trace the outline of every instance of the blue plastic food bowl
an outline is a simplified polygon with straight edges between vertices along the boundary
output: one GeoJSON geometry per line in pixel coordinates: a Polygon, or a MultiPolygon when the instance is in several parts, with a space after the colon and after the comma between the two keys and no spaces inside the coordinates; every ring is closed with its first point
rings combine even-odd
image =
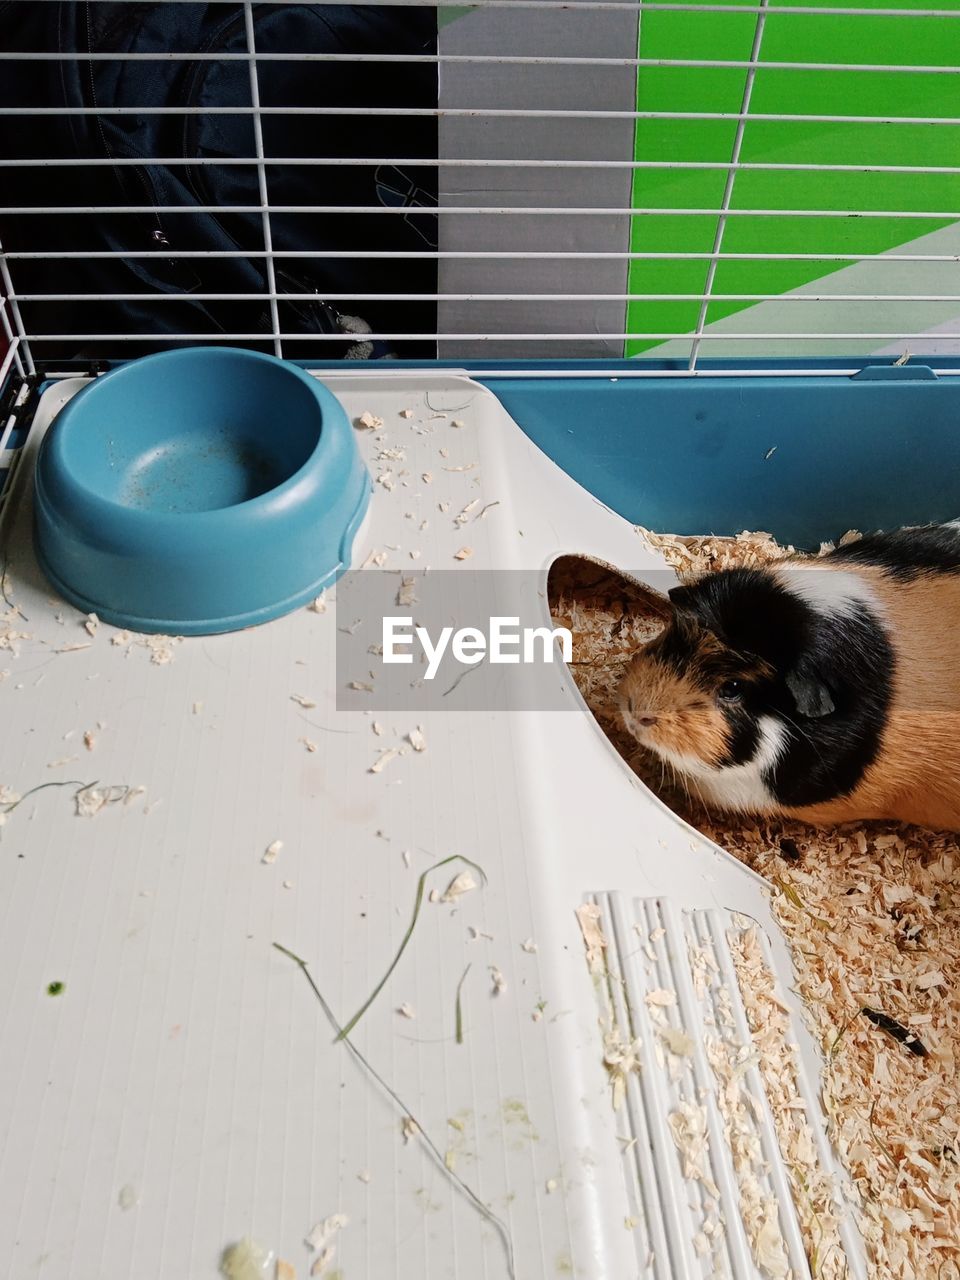
{"type": "Polygon", "coordinates": [[[146,632],[209,634],[234,630],[276,618],[313,598],[348,566],[353,539],[369,503],[370,482],[346,414],[334,395],[304,371],[272,356],[228,348],[190,348],[161,353],[122,366],[85,387],[63,409],[40,444],[35,473],[35,544],[41,567],[59,592],[76,606],[118,626],[146,632]]]}

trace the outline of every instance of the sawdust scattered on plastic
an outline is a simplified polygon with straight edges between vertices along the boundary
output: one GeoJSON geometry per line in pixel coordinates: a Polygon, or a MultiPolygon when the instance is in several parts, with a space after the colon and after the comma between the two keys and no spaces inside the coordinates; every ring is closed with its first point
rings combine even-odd
{"type": "Polygon", "coordinates": [[[133,1185],[128,1183],[121,1188],[118,1194],[117,1203],[122,1210],[126,1212],[135,1207],[139,1202],[139,1195],[133,1185]]]}
{"type": "MultiPolygon", "coordinates": [[[[660,630],[655,601],[617,573],[589,561],[568,556],[551,569],[549,593],[554,623],[570,627],[574,635],[572,673],[594,715],[628,765],[680,815],[770,882],[774,910],[791,944],[796,978],[811,1031],[823,1051],[822,1092],[830,1137],[855,1186],[860,1224],[870,1252],[872,1280],[950,1275],[960,1267],[960,999],[960,843],[956,835],[876,822],[818,830],[793,821],[710,814],[664,778],[662,768],[623,729],[615,703],[616,688],[633,653],[660,630]],[[919,1058],[859,1012],[864,1006],[883,1013],[918,1034],[929,1054],[919,1058]]],[[[755,952],[748,946],[741,959],[741,983],[783,1149],[794,1154],[801,1175],[817,1166],[803,1163],[809,1136],[786,1122],[796,1120],[792,1057],[778,1024],[776,997],[756,1005],[766,987],[755,952]]],[[[638,531],[685,578],[721,568],[767,564],[796,553],[764,533],[744,533],[735,538],[667,538],[638,531]]],[[[842,1264],[828,1246],[825,1216],[820,1218],[822,1237],[807,1231],[807,1247],[817,1275],[842,1274],[842,1264]]],[[[602,935],[588,909],[578,913],[592,973],[603,970],[602,935]]],[[[826,1194],[807,1184],[811,1200],[826,1194]]],[[[861,536],[852,530],[840,542],[861,536]]]]}
{"type": "MultiPolygon", "coordinates": [[[[126,649],[124,655],[128,656],[137,648],[146,649],[150,654],[150,660],[153,665],[168,665],[173,662],[175,647],[183,643],[183,637],[158,634],[135,634],[127,630],[119,630],[112,634],[110,642],[112,646],[126,649]]],[[[90,630],[90,619],[96,615],[89,615],[85,624],[90,635],[95,635],[97,628],[90,630]]],[[[73,645],[64,647],[57,652],[89,646],[73,645]]]]}
{"type": "Polygon", "coordinates": [[[366,411],[354,420],[354,426],[361,430],[377,430],[385,424],[383,418],[377,416],[368,411],[366,411]]]}
{"type": "Polygon", "coordinates": [[[125,784],[105,785],[93,784],[79,788],[74,795],[76,817],[92,818],[106,808],[120,804],[127,805],[147,791],[143,786],[132,787],[125,784]]]}
{"type": "Polygon", "coordinates": [[[342,1213],[335,1213],[314,1226],[305,1238],[305,1242],[310,1250],[320,1253],[329,1246],[343,1228],[349,1224],[349,1219],[347,1215],[342,1213]]]}
{"type": "Polygon", "coordinates": [[[477,882],[469,871],[463,871],[452,879],[443,894],[439,897],[438,901],[446,903],[454,902],[466,893],[473,891],[478,887],[477,882]]]}
{"type": "Polygon", "coordinates": [[[393,760],[404,754],[404,748],[389,748],[381,752],[377,759],[369,768],[368,772],[378,774],[382,772],[389,764],[393,760]]]}
{"type": "Polygon", "coordinates": [[[261,857],[261,862],[268,865],[271,865],[276,862],[277,858],[283,847],[283,841],[278,839],[272,842],[264,851],[261,857]]]}
{"type": "Polygon", "coordinates": [[[605,974],[606,967],[604,955],[607,943],[600,924],[601,912],[599,906],[593,903],[585,903],[576,910],[576,915],[585,946],[589,971],[595,978],[605,974]]]}

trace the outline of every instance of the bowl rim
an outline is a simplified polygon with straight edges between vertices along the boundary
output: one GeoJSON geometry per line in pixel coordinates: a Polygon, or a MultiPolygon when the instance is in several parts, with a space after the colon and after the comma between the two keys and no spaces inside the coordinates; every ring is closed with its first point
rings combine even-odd
{"type": "MultiPolygon", "coordinates": [[[[75,472],[65,468],[58,469],[58,475],[75,494],[80,495],[92,511],[97,511],[110,520],[129,520],[144,525],[148,522],[184,528],[187,522],[206,523],[211,520],[244,520],[250,515],[282,503],[286,496],[294,492],[335,446],[332,434],[337,428],[332,425],[339,414],[349,431],[350,425],[345,410],[337,398],[321,381],[287,360],[266,353],[226,346],[200,347],[195,346],[154,353],[128,362],[101,375],[77,392],[56,416],[40,444],[35,473],[37,488],[43,490],[44,454],[49,452],[47,444],[60,424],[69,425],[95,390],[109,380],[137,374],[144,364],[164,362],[188,355],[217,361],[223,356],[236,357],[281,368],[285,374],[292,375],[313,394],[320,417],[321,429],[315,444],[302,464],[280,484],[241,502],[199,511],[175,512],[136,508],[107,497],[78,478],[75,472]]],[[[51,506],[49,496],[44,493],[44,501],[51,506]]]]}

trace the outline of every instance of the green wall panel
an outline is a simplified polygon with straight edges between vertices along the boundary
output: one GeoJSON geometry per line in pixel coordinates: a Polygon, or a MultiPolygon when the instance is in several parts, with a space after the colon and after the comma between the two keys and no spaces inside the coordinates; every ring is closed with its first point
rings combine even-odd
{"type": "MultiPolygon", "coordinates": [[[[775,62],[960,66],[960,19],[785,14],[777,0],[768,8],[749,115],[775,113],[960,117],[960,78],[955,74],[800,71],[763,66],[775,62]]],[[[947,125],[762,121],[748,118],[741,151],[742,162],[816,164],[960,166],[960,127],[947,125]]],[[[960,212],[960,175],[816,171],[740,171],[734,183],[730,209],[839,209],[909,212],[960,212]]],[[[760,217],[738,216],[726,220],[723,252],[879,254],[950,223],[955,219],[760,217]]],[[[644,12],[640,25],[639,56],[645,58],[748,60],[758,19],[751,14],[644,12]]],[[[666,68],[644,65],[637,75],[637,110],[739,112],[746,78],[745,68],[666,68]]],[[[637,120],[634,157],[639,161],[730,161],[733,151],[736,122],[684,120],[637,120]]],[[[720,208],[726,170],[677,171],[655,168],[635,171],[633,208],[720,208]]],[[[802,262],[720,262],[713,293],[780,294],[827,275],[846,263],[802,262]]],[[[631,251],[711,252],[718,219],[663,213],[633,218],[631,251]]],[[[708,262],[632,261],[629,276],[630,293],[699,293],[705,286],[708,262]]],[[[631,332],[689,332],[696,327],[699,304],[693,301],[628,303],[627,326],[631,332]]],[[[753,304],[712,302],[706,318],[708,325],[753,304]]],[[[658,345],[656,341],[631,341],[625,353],[631,355],[658,345]]],[[[858,0],[858,7],[882,8],[889,0],[858,0]]],[[[814,304],[797,304],[797,314],[808,317],[814,304]]],[[[922,8],[920,0],[899,4],[899,8],[922,8]]]]}

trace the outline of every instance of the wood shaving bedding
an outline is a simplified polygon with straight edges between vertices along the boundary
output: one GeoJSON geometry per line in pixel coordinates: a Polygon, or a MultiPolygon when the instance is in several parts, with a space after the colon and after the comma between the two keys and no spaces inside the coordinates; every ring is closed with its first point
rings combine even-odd
{"type": "MultiPolygon", "coordinates": [[[[848,1274],[839,1232],[839,1220],[832,1181],[821,1166],[806,1112],[796,1107],[799,1092],[796,1060],[789,1048],[791,1037],[789,1015],[775,994],[775,977],[765,962],[755,926],[741,932],[729,934],[728,939],[760,1072],[784,1156],[796,1209],[806,1240],[810,1242],[810,1261],[813,1274],[826,1280],[841,1280],[848,1274]]],[[[711,1064],[719,1075],[717,1064],[711,1055],[711,1064]]]]}
{"type": "Polygon", "coordinates": [[[438,901],[446,903],[454,902],[465,894],[474,890],[479,886],[469,871],[463,871],[453,878],[438,901]]]}
{"type": "MultiPolygon", "coordinates": [[[[956,835],[876,822],[819,829],[788,820],[727,815],[706,811],[667,778],[660,762],[642,749],[622,726],[615,702],[616,690],[633,653],[661,630],[655,600],[616,572],[581,558],[564,557],[551,568],[548,591],[554,624],[568,626],[574,635],[572,673],[589,707],[626,763],[678,814],[770,882],[774,911],[792,948],[797,988],[814,1038],[823,1050],[822,1093],[829,1135],[861,1200],[860,1225],[871,1259],[871,1280],[948,1276],[960,1271],[960,863],[960,841],[956,835]],[[929,1056],[919,1057],[860,1012],[865,1006],[917,1032],[929,1056]]],[[[741,985],[783,1151],[796,1157],[796,1175],[805,1179],[805,1197],[797,1200],[815,1276],[844,1273],[827,1227],[827,1191],[816,1181],[817,1165],[804,1160],[808,1139],[798,1124],[790,1051],[778,1028],[786,1016],[748,948],[743,961],[752,976],[741,985]],[[815,1226],[804,1205],[820,1205],[815,1226]]],[[[684,578],[721,568],[767,564],[796,553],[763,533],[744,533],[734,538],[676,538],[639,531],[684,578]]],[[[603,951],[585,932],[585,940],[598,961],[603,951]]],[[[839,542],[853,541],[861,535],[851,530],[839,542]]]]}

